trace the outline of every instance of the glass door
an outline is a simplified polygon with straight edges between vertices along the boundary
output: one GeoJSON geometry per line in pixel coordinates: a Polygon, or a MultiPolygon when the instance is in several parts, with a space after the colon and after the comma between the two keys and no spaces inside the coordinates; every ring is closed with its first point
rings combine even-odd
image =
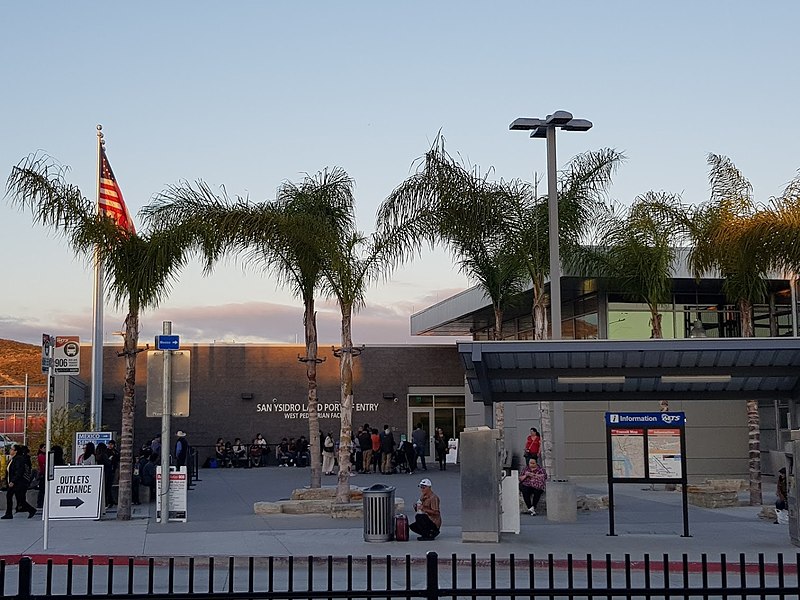
{"type": "Polygon", "coordinates": [[[433,409],[427,409],[413,408],[409,410],[409,416],[408,431],[411,432],[416,428],[418,424],[421,424],[423,430],[427,435],[424,448],[423,447],[424,456],[431,456],[431,442],[434,432],[432,428],[434,423],[433,414],[433,409]]]}

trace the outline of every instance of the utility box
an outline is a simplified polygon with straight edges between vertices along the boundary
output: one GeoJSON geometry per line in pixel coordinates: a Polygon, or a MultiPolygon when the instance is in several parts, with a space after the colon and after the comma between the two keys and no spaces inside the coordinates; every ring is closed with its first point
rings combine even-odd
{"type": "Polygon", "coordinates": [[[486,427],[466,428],[460,435],[459,451],[461,464],[469,467],[461,469],[462,523],[462,542],[499,542],[501,527],[501,501],[500,488],[502,475],[499,442],[499,431],[486,427]]]}

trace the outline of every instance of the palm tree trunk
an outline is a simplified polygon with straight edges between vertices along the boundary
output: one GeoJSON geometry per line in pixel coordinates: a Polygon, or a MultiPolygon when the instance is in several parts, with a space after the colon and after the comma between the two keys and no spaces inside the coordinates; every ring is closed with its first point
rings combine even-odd
{"type": "MultiPolygon", "coordinates": [[[[505,407],[504,402],[497,402],[495,405],[495,426],[498,431],[499,437],[499,444],[500,454],[504,463],[506,462],[504,442],[504,423],[505,407]]],[[[494,340],[502,340],[503,313],[503,309],[495,304],[494,309],[495,321],[494,340]]]]}
{"type": "MultiPolygon", "coordinates": [[[[122,407],[121,422],[119,475],[117,520],[130,520],[132,512],[131,501],[134,429],[136,364],[138,345],[139,326],[138,307],[134,302],[130,301],[128,314],[125,321],[124,354],[126,365],[122,407]]],[[[170,443],[167,439],[162,443],[170,443]]]]}
{"type": "MultiPolygon", "coordinates": [[[[758,400],[748,400],[746,404],[748,433],[748,453],[750,506],[757,506],[762,504],[760,445],[760,420],[758,400]]],[[[754,337],[754,329],[752,315],[752,305],[747,299],[740,299],[738,303],[741,317],[742,337],[754,337]]]]}
{"type": "Polygon", "coordinates": [[[352,438],[353,384],[353,365],[352,342],[352,308],[350,304],[342,306],[341,338],[340,377],[341,396],[340,417],[341,424],[340,428],[339,469],[336,498],[336,503],[348,503],[350,499],[350,484],[349,480],[352,467],[350,460],[350,449],[352,438]]]}
{"type": "Polygon", "coordinates": [[[533,294],[532,319],[533,329],[533,336],[534,340],[543,340],[547,339],[548,320],[547,313],[548,296],[543,292],[543,283],[536,278],[533,278],[533,284],[532,288],[533,294]]]}
{"type": "Polygon", "coordinates": [[[305,300],[305,313],[304,320],[305,330],[306,350],[305,365],[306,363],[308,385],[307,404],[309,424],[309,439],[311,470],[311,488],[321,488],[321,459],[317,396],[317,383],[316,379],[318,348],[315,307],[313,297],[305,300]]]}

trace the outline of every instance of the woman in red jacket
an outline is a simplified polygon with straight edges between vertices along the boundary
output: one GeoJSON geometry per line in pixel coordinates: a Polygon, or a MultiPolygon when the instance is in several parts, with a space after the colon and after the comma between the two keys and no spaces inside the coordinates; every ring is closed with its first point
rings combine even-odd
{"type": "Polygon", "coordinates": [[[530,434],[527,438],[525,447],[524,456],[526,463],[530,461],[531,457],[537,457],[540,455],[541,445],[541,436],[536,428],[531,428],[530,434]]]}

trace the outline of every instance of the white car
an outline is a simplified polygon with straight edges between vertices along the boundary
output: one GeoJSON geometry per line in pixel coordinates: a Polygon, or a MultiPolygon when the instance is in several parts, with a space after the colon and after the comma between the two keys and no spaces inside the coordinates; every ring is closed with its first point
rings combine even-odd
{"type": "Polygon", "coordinates": [[[12,439],[8,436],[4,434],[0,434],[0,448],[1,448],[7,451],[12,446],[17,443],[12,439]]]}

